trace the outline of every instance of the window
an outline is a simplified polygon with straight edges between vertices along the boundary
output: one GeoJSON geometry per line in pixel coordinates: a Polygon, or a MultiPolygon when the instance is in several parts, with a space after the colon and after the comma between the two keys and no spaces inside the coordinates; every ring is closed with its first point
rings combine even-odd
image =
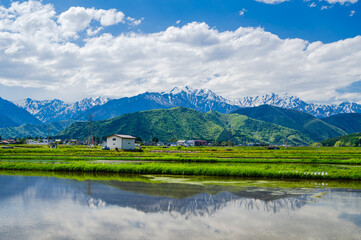
{"type": "Polygon", "coordinates": [[[113,138],[113,141],[116,141],[116,138],[113,138]]]}

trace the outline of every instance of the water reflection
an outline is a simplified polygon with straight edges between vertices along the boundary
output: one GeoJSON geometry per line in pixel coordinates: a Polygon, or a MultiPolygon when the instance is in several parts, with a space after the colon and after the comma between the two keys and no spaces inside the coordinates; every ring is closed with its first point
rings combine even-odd
{"type": "Polygon", "coordinates": [[[0,239],[122,239],[241,239],[305,239],[309,238],[320,239],[360,239],[361,233],[360,225],[361,195],[360,190],[334,189],[286,189],[207,185],[161,184],[134,182],[104,181],[81,181],[44,177],[0,176],[0,239]]]}

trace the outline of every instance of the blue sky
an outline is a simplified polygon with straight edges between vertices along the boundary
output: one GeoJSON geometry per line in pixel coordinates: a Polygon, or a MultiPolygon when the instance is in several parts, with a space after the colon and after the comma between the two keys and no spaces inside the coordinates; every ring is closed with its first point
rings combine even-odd
{"type": "Polygon", "coordinates": [[[134,29],[130,29],[118,26],[108,30],[115,34],[122,32],[138,30],[149,33],[161,31],[181,20],[180,25],[195,21],[200,22],[206,22],[209,26],[217,28],[220,31],[235,30],[241,26],[246,27],[256,27],[260,26],[266,30],[275,34],[283,38],[301,38],[310,41],[321,41],[326,43],[357,36],[361,34],[361,1],[353,4],[348,3],[342,4],[331,4],[325,1],[312,0],[308,1],[298,0],[287,1],[279,4],[267,4],[251,0],[155,0],[122,0],[118,1],[110,0],[58,0],[52,1],[44,0],[43,3],[52,3],[57,11],[62,12],[73,6],[80,6],[88,8],[107,9],[114,8],[122,11],[128,15],[138,19],[145,18],[143,24],[134,29]],[[351,11],[355,11],[354,15],[350,17],[351,11]],[[239,11],[244,11],[242,17],[239,11]],[[322,7],[327,7],[327,9],[321,10],[322,7]],[[310,6],[315,3],[315,7],[310,6]]]}
{"type": "Polygon", "coordinates": [[[294,94],[308,101],[324,103],[335,103],[343,101],[361,102],[360,91],[351,88],[361,80],[360,64],[361,0],[244,0],[240,1],[200,0],[191,1],[181,0],[124,0],[118,1],[102,0],[8,1],[0,0],[0,42],[4,43],[0,51],[0,95],[9,99],[28,97],[39,99],[56,97],[66,100],[76,100],[84,97],[95,96],[119,97],[130,96],[147,91],[164,91],[177,86],[182,87],[188,85],[195,88],[208,88],[228,98],[260,95],[272,92],[294,94]]]}

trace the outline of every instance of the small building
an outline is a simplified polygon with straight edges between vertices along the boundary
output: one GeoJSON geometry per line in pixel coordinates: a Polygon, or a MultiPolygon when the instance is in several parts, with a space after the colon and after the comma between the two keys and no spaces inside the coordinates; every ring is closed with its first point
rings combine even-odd
{"type": "Polygon", "coordinates": [[[109,149],[114,149],[116,148],[126,150],[134,150],[135,148],[135,137],[128,135],[114,134],[107,137],[107,147],[111,148],[109,149]]]}
{"type": "Polygon", "coordinates": [[[1,141],[0,140],[0,144],[15,144],[18,142],[12,139],[5,139],[1,141]]]}
{"type": "Polygon", "coordinates": [[[177,140],[177,145],[180,146],[186,146],[184,147],[193,146],[207,146],[208,144],[208,142],[203,140],[179,140],[178,142],[177,140]]]}
{"type": "Polygon", "coordinates": [[[203,140],[188,140],[185,142],[191,146],[207,146],[208,144],[208,142],[203,140]]]}
{"type": "Polygon", "coordinates": [[[189,145],[187,142],[187,140],[178,140],[176,144],[178,145],[176,146],[181,146],[188,147],[189,145]]]}
{"type": "Polygon", "coordinates": [[[35,145],[45,145],[49,144],[49,140],[47,139],[40,139],[36,140],[32,139],[28,139],[27,141],[26,139],[26,144],[35,145]]]}

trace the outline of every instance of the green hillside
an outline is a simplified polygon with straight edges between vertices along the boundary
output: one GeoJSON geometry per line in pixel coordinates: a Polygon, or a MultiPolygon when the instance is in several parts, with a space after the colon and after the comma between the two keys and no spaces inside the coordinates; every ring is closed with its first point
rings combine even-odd
{"type": "Polygon", "coordinates": [[[332,117],[323,118],[322,121],[326,122],[339,128],[348,133],[352,133],[361,132],[361,114],[359,113],[346,113],[344,114],[339,114],[331,116],[332,117]]]}
{"type": "Polygon", "coordinates": [[[19,125],[13,121],[9,118],[1,114],[0,115],[0,128],[8,127],[12,127],[17,126],[19,125]]]}
{"type": "Polygon", "coordinates": [[[301,132],[310,138],[314,141],[321,141],[325,139],[331,138],[347,134],[345,131],[321,120],[315,117],[297,110],[289,109],[282,108],[268,105],[257,106],[259,107],[246,108],[242,108],[235,111],[234,113],[237,113],[241,115],[245,115],[251,118],[256,119],[263,121],[272,123],[289,128],[297,130],[301,132]]]}
{"type": "Polygon", "coordinates": [[[361,133],[353,133],[355,134],[351,134],[334,138],[330,139],[327,139],[321,142],[322,145],[332,147],[332,146],[341,147],[360,147],[361,145],[361,133]]]}
{"type": "MultiPolygon", "coordinates": [[[[298,131],[273,124],[253,119],[237,114],[221,114],[215,111],[204,113],[182,107],[178,108],[145,111],[141,112],[126,114],[111,119],[93,122],[93,128],[94,136],[103,137],[116,133],[127,134],[142,138],[144,140],[151,140],[155,135],[160,141],[165,141],[183,139],[202,139],[212,141],[231,141],[235,143],[254,142],[274,143],[283,144],[286,142],[290,144],[307,144],[313,141],[298,131]]],[[[73,124],[57,136],[61,138],[69,138],[86,139],[88,135],[88,122],[78,122],[73,124]]]]}
{"type": "Polygon", "coordinates": [[[65,121],[55,122],[47,124],[40,125],[32,124],[25,124],[18,127],[14,127],[0,128],[0,135],[3,139],[8,138],[14,138],[39,137],[43,138],[49,136],[47,135],[53,136],[64,130],[74,122],[73,120],[67,120],[65,121]]]}

